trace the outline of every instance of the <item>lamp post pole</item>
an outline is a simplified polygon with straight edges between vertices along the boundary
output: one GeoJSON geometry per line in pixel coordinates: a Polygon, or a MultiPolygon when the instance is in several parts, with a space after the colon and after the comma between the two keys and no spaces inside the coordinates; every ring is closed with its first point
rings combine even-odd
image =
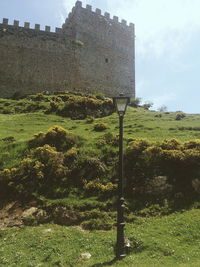
{"type": "Polygon", "coordinates": [[[115,104],[119,117],[119,168],[118,189],[117,210],[117,234],[116,253],[116,257],[117,259],[121,259],[125,257],[126,256],[125,251],[124,227],[125,226],[124,217],[124,210],[125,206],[124,201],[124,190],[123,163],[123,121],[127,106],[130,100],[130,98],[121,94],[119,96],[113,97],[113,103],[115,104]]]}
{"type": "Polygon", "coordinates": [[[123,124],[124,114],[119,114],[119,171],[118,190],[118,194],[117,213],[117,239],[116,252],[116,256],[119,260],[120,259],[126,256],[125,253],[124,233],[124,228],[125,224],[124,219],[124,206],[125,208],[124,201],[124,192],[123,173],[123,124]]]}

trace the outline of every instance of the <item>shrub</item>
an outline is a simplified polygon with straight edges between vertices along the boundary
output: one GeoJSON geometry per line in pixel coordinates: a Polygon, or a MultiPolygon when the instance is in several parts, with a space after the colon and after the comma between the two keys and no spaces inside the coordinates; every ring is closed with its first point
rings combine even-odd
{"type": "Polygon", "coordinates": [[[28,141],[29,147],[31,148],[41,146],[44,144],[45,134],[46,133],[40,132],[36,134],[35,134],[33,138],[28,141]]]}
{"type": "Polygon", "coordinates": [[[63,153],[55,151],[55,148],[45,145],[46,146],[35,148],[37,149],[32,150],[29,156],[25,158],[18,164],[17,168],[6,169],[0,172],[0,187],[4,184],[4,190],[8,192],[14,192],[15,194],[19,194],[23,196],[29,197],[35,194],[41,194],[45,196],[52,197],[65,196],[69,192],[68,179],[68,175],[69,171],[68,167],[64,163],[64,157],[63,153]]]}
{"type": "Polygon", "coordinates": [[[169,140],[165,140],[160,144],[162,145],[160,145],[162,149],[169,150],[175,150],[180,149],[182,144],[176,139],[171,139],[169,140]]]}
{"type": "Polygon", "coordinates": [[[44,99],[46,97],[42,94],[44,93],[38,93],[35,97],[35,101],[40,101],[44,99]]]}
{"type": "Polygon", "coordinates": [[[86,123],[90,123],[89,124],[94,122],[94,117],[92,116],[88,116],[86,120],[86,123]]]}
{"type": "Polygon", "coordinates": [[[139,107],[139,106],[141,102],[141,98],[131,98],[131,100],[129,104],[129,106],[136,108],[139,107]]]}
{"type": "Polygon", "coordinates": [[[149,110],[153,105],[153,102],[149,101],[145,102],[142,106],[145,110],[149,110]]]}
{"type": "Polygon", "coordinates": [[[48,130],[46,134],[45,134],[41,132],[33,137],[33,139],[29,140],[29,147],[34,148],[32,147],[43,146],[44,144],[48,144],[55,147],[59,151],[64,151],[69,149],[78,143],[79,138],[63,128],[59,126],[53,126],[48,130]]]}
{"type": "Polygon", "coordinates": [[[160,118],[162,117],[162,114],[158,113],[160,114],[156,114],[155,117],[160,118]]]}
{"type": "Polygon", "coordinates": [[[73,96],[75,97],[70,97],[67,102],[60,106],[58,112],[57,110],[57,114],[62,116],[69,117],[73,119],[84,119],[88,116],[100,117],[107,116],[113,113],[114,112],[114,108],[111,99],[108,99],[100,100],[93,97],[85,97],[87,96],[81,97],[77,97],[73,96]]]}
{"type": "Polygon", "coordinates": [[[156,204],[150,205],[150,206],[143,209],[138,212],[138,215],[146,217],[153,216],[157,216],[166,215],[170,213],[171,211],[171,209],[170,209],[168,201],[165,198],[163,205],[156,204]]]}
{"type": "Polygon", "coordinates": [[[185,116],[186,118],[186,114],[182,112],[180,112],[176,114],[175,120],[180,120],[184,118],[185,116]]]}
{"type": "Polygon", "coordinates": [[[166,140],[161,143],[155,143],[144,140],[133,140],[129,142],[125,157],[125,175],[127,178],[127,182],[126,189],[129,196],[131,197],[133,193],[141,194],[145,195],[149,194],[153,195],[156,194],[162,197],[169,195],[173,192],[193,192],[194,188],[192,185],[192,181],[197,178],[200,171],[198,162],[200,159],[199,142],[195,141],[191,142],[187,142],[184,144],[179,143],[175,138],[171,140],[166,140]],[[166,182],[160,187],[155,179],[157,177],[166,177],[166,182]]]}
{"type": "MultiPolygon", "coordinates": [[[[100,207],[93,209],[80,212],[78,215],[79,217],[79,221],[87,221],[93,219],[101,219],[101,220],[105,219],[106,221],[110,221],[113,217],[113,212],[109,212],[101,211],[103,210],[98,208],[100,207]]],[[[114,216],[115,218],[115,213],[114,216]]]]}
{"type": "Polygon", "coordinates": [[[72,163],[77,159],[79,152],[79,151],[76,147],[72,147],[72,148],[68,150],[68,151],[64,153],[64,162],[67,166],[71,166],[72,163]]]}
{"type": "Polygon", "coordinates": [[[8,142],[12,142],[16,141],[14,137],[12,136],[7,136],[7,137],[0,139],[3,141],[8,142]]]}
{"type": "Polygon", "coordinates": [[[99,159],[96,157],[92,157],[87,155],[81,154],[74,162],[73,166],[71,166],[71,183],[75,186],[79,188],[81,187],[82,188],[86,182],[96,179],[100,178],[103,179],[106,175],[108,172],[107,166],[99,159]]]}
{"type": "Polygon", "coordinates": [[[99,123],[95,123],[93,128],[95,132],[96,131],[98,132],[106,130],[108,127],[106,123],[100,122],[99,123]]]}
{"type": "Polygon", "coordinates": [[[183,146],[184,149],[198,149],[199,151],[200,147],[200,140],[198,139],[196,140],[191,140],[184,143],[183,146]]]}
{"type": "MultiPolygon", "coordinates": [[[[109,133],[111,132],[107,133],[100,137],[97,143],[97,145],[100,149],[102,146],[109,145],[114,146],[118,146],[119,142],[119,136],[115,136],[111,133],[109,133]]],[[[106,156],[105,154],[104,156],[106,156]]]]}
{"type": "Polygon", "coordinates": [[[105,95],[103,93],[99,93],[95,95],[96,98],[100,100],[104,100],[105,99],[105,95]]]}
{"type": "Polygon", "coordinates": [[[53,101],[50,101],[50,108],[48,112],[56,112],[57,111],[59,106],[57,102],[53,101]]]}
{"type": "Polygon", "coordinates": [[[67,131],[63,128],[59,126],[54,126],[48,130],[45,136],[45,138],[44,140],[46,144],[48,144],[52,145],[56,147],[58,151],[62,151],[70,149],[73,146],[78,142],[78,137],[67,131]]]}
{"type": "Polygon", "coordinates": [[[84,46],[84,42],[83,42],[80,40],[75,40],[74,43],[79,46],[81,47],[84,46]]]}
{"type": "Polygon", "coordinates": [[[81,225],[84,229],[89,230],[110,230],[112,228],[113,224],[108,220],[97,218],[99,219],[92,219],[82,222],[81,225]]]}
{"type": "Polygon", "coordinates": [[[2,110],[2,114],[10,114],[14,113],[14,112],[13,108],[5,108],[2,110]]]}
{"type": "Polygon", "coordinates": [[[35,112],[39,110],[44,109],[44,106],[39,102],[36,102],[32,103],[27,103],[27,104],[23,110],[23,112],[35,112]]]}
{"type": "Polygon", "coordinates": [[[127,150],[127,156],[133,157],[131,156],[136,156],[146,149],[151,144],[152,144],[151,142],[146,139],[133,139],[135,140],[131,140],[128,145],[127,150]]]}
{"type": "Polygon", "coordinates": [[[5,169],[1,171],[0,172],[0,198],[2,199],[7,198],[11,195],[15,195],[13,193],[12,187],[10,183],[11,183],[11,179],[13,178],[13,173],[11,169],[5,169]]]}
{"type": "Polygon", "coordinates": [[[103,195],[101,194],[105,195],[105,194],[110,196],[115,194],[117,187],[117,185],[110,182],[106,184],[102,184],[100,181],[100,179],[96,179],[85,183],[83,187],[83,188],[86,192],[87,195],[103,195]]]}
{"type": "Polygon", "coordinates": [[[67,102],[65,101],[69,101],[67,100],[71,97],[70,96],[65,94],[61,94],[60,96],[59,94],[59,98],[63,100],[61,101],[67,102]]]}

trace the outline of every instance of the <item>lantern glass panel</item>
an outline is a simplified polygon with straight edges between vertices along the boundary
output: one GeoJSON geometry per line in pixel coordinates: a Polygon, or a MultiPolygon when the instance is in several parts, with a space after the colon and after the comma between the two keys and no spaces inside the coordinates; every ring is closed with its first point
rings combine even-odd
{"type": "Polygon", "coordinates": [[[116,98],[116,101],[117,111],[121,113],[124,113],[126,109],[127,103],[127,98],[116,98]]]}

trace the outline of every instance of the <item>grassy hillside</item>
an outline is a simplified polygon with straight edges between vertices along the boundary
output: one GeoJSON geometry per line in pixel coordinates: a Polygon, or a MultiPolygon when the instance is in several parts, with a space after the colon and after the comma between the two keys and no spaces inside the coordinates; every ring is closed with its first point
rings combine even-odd
{"type": "MultiPolygon", "coordinates": [[[[1,167],[9,167],[18,162],[26,146],[26,142],[35,134],[41,131],[46,132],[52,125],[59,125],[75,134],[84,138],[83,146],[88,149],[96,149],[95,145],[100,137],[107,133],[118,134],[118,115],[115,113],[109,116],[101,118],[95,118],[92,123],[88,123],[87,118],[83,120],[70,120],[72,119],[52,114],[46,114],[42,111],[32,113],[0,114],[0,166],[2,161],[5,164],[1,167]],[[108,128],[102,132],[98,132],[94,131],[94,124],[98,122],[102,122],[107,124],[108,128]],[[14,143],[9,142],[9,137],[13,138],[14,143]]],[[[200,138],[200,115],[198,114],[192,115],[187,113],[186,117],[178,121],[176,119],[176,113],[161,113],[154,111],[150,111],[139,108],[134,108],[128,107],[124,122],[124,137],[126,140],[130,138],[146,138],[150,140],[159,141],[166,139],[176,138],[181,141],[185,141],[200,138]]]]}
{"type": "MultiPolygon", "coordinates": [[[[200,137],[200,114],[187,114],[185,118],[178,120],[175,119],[177,113],[173,112],[166,112],[162,113],[154,111],[145,110],[141,108],[133,108],[129,107],[125,117],[124,126],[125,138],[131,137],[142,138],[147,138],[153,140],[161,140],[165,139],[176,138],[182,141],[198,138],[200,137]]],[[[93,133],[92,126],[87,124],[87,118],[80,120],[73,120],[59,116],[50,114],[46,114],[42,111],[33,112],[19,113],[1,114],[0,117],[1,128],[0,137],[3,138],[9,135],[15,136],[18,141],[24,141],[32,135],[40,131],[46,130],[53,125],[58,124],[68,129],[77,134],[82,135],[87,139],[89,132],[93,138],[97,137],[102,134],[93,133]]],[[[118,133],[117,129],[118,123],[118,117],[116,113],[111,114],[113,115],[95,119],[95,122],[101,121],[109,124],[109,128],[106,132],[118,133]]],[[[4,102],[4,106],[7,100],[0,100],[0,103],[4,102]]]]}
{"type": "Polygon", "coordinates": [[[132,247],[127,257],[121,262],[114,262],[114,246],[115,240],[117,167],[118,161],[118,116],[113,110],[111,101],[100,96],[63,95],[53,96],[45,96],[39,95],[17,100],[0,99],[0,190],[1,208],[8,201],[18,200],[23,209],[30,208],[29,201],[36,201],[32,205],[37,207],[39,211],[24,218],[18,216],[26,226],[20,228],[1,231],[0,266],[7,266],[31,266],[142,266],[199,266],[199,225],[200,214],[199,209],[199,161],[200,157],[199,140],[192,142],[186,142],[200,137],[200,115],[185,114],[182,118],[177,119],[179,112],[159,112],[136,108],[128,107],[124,122],[124,148],[126,153],[125,164],[126,169],[125,174],[129,180],[130,187],[127,191],[126,220],[128,224],[126,228],[126,236],[130,239],[132,247]],[[82,258],[81,253],[91,252],[92,257],[87,260],[82,258]],[[163,175],[166,175],[169,183],[163,187],[163,175]],[[191,189],[192,180],[196,179],[195,190],[191,189]],[[178,140],[167,142],[163,140],[174,138],[178,140]],[[162,180],[157,181],[157,176],[162,180]],[[140,140],[144,138],[149,141],[140,140]]]}
{"type": "MultiPolygon", "coordinates": [[[[52,114],[45,114],[41,111],[32,113],[0,114],[0,151],[4,152],[6,151],[10,152],[14,159],[18,152],[24,149],[25,143],[29,139],[35,134],[41,131],[47,131],[52,125],[59,125],[75,134],[82,136],[85,140],[84,144],[87,147],[93,147],[98,138],[106,133],[112,133],[117,136],[118,132],[118,115],[115,113],[109,116],[101,118],[96,118],[93,123],[88,123],[87,118],[83,120],[71,120],[71,119],[52,114]],[[95,122],[102,122],[108,124],[108,129],[102,132],[94,132],[93,127],[95,122]],[[15,144],[14,150],[4,139],[10,136],[14,138],[15,144]]],[[[129,107],[126,114],[124,122],[124,139],[133,138],[146,138],[157,141],[166,139],[175,138],[181,141],[184,141],[192,139],[198,139],[200,136],[200,115],[195,115],[187,114],[186,117],[179,121],[175,120],[176,116],[176,113],[158,113],[159,112],[145,110],[141,108],[133,108],[129,107]],[[161,117],[157,117],[158,114],[161,114],[161,117]]],[[[11,163],[9,156],[9,166],[11,163]]]]}

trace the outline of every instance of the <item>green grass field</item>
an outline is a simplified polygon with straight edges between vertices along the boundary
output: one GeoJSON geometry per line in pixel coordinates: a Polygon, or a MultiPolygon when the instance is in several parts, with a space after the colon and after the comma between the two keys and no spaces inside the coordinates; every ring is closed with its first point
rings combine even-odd
{"type": "MultiPolygon", "coordinates": [[[[145,110],[140,108],[135,109],[129,107],[125,116],[124,123],[124,132],[125,138],[133,137],[136,138],[147,138],[151,140],[161,140],[165,139],[176,138],[182,141],[199,138],[200,136],[200,115],[187,114],[186,117],[179,121],[175,121],[175,113],[164,114],[163,112],[162,117],[155,117],[158,112],[145,110]]],[[[1,126],[0,138],[4,138],[7,136],[14,136],[18,142],[25,141],[34,134],[40,131],[45,131],[53,125],[59,125],[73,132],[86,138],[87,140],[88,134],[95,139],[102,133],[97,133],[93,131],[92,124],[87,124],[85,120],[73,120],[55,115],[47,115],[41,112],[36,112],[34,113],[10,114],[0,114],[0,128],[1,126]]],[[[107,132],[118,133],[117,126],[118,128],[118,118],[117,113],[106,117],[95,119],[95,122],[106,122],[109,126],[107,132]]]]}
{"type": "MultiPolygon", "coordinates": [[[[116,227],[108,231],[97,230],[89,231],[84,230],[79,226],[61,226],[54,224],[45,224],[33,227],[33,226],[17,228],[0,231],[0,266],[22,266],[26,267],[41,266],[91,266],[95,267],[102,266],[179,266],[189,267],[200,266],[200,210],[193,208],[166,216],[148,217],[150,218],[138,217],[126,226],[126,236],[130,239],[132,246],[126,258],[121,261],[115,261],[114,247],[116,236],[116,227]],[[91,253],[91,259],[81,258],[81,253],[91,253]]],[[[103,152],[96,145],[100,137],[107,133],[118,134],[118,116],[115,112],[109,116],[101,118],[95,118],[92,123],[88,123],[87,118],[82,120],[74,120],[53,114],[46,114],[41,110],[32,113],[0,114],[0,156],[1,168],[9,168],[19,163],[27,148],[27,141],[40,131],[45,132],[54,125],[58,125],[81,137],[82,143],[81,150],[97,154],[103,152]],[[97,121],[107,124],[108,128],[101,132],[94,131],[94,125],[97,121]]],[[[160,141],[173,138],[183,141],[200,138],[200,114],[186,114],[186,117],[180,120],[176,120],[176,113],[170,112],[161,113],[142,109],[129,107],[124,120],[124,145],[126,149],[126,140],[133,138],[146,138],[153,141],[160,141]]],[[[84,205],[81,199],[64,199],[44,200],[50,203],[63,203],[69,205],[79,206],[84,205]]],[[[92,201],[88,199],[87,204],[91,201],[91,209],[96,207],[92,207],[98,200],[92,201]]],[[[0,104],[5,105],[6,100],[1,100],[0,104]]],[[[114,147],[115,152],[118,147],[114,147]]]]}
{"type": "Polygon", "coordinates": [[[1,243],[0,250],[0,266],[22,266],[26,267],[41,266],[115,266],[176,266],[187,267],[191,266],[200,267],[200,211],[194,209],[186,212],[155,218],[142,219],[131,224],[127,224],[125,232],[127,237],[132,241],[132,247],[126,258],[120,261],[115,261],[114,246],[116,237],[116,233],[115,229],[108,231],[84,231],[77,227],[68,227],[49,224],[33,227],[25,227],[18,229],[12,229],[0,232],[0,239],[1,243]],[[82,258],[81,253],[90,253],[92,258],[88,259],[82,258]]]}

